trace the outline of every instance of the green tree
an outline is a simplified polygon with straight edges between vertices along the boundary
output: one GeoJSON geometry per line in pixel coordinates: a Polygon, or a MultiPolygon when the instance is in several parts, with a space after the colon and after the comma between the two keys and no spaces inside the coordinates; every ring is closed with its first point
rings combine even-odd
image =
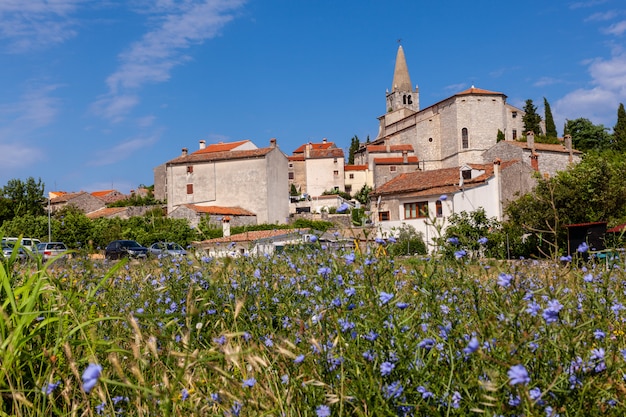
{"type": "Polygon", "coordinates": [[[366,184],[354,195],[354,197],[357,201],[363,205],[367,205],[369,202],[369,195],[372,190],[372,188],[366,184]]]}
{"type": "Polygon", "coordinates": [[[589,120],[585,118],[577,118],[579,119],[569,120],[566,123],[565,130],[572,138],[572,144],[574,148],[584,152],[592,150],[604,150],[609,149],[613,146],[612,144],[611,135],[607,133],[607,129],[602,125],[595,125],[589,120]]]}
{"type": "Polygon", "coordinates": [[[355,153],[359,150],[360,146],[360,142],[358,136],[355,135],[351,140],[351,143],[349,149],[348,165],[353,165],[354,163],[354,159],[355,153]]]}
{"type": "Polygon", "coordinates": [[[459,213],[452,214],[448,219],[449,225],[445,230],[444,235],[436,239],[436,243],[442,250],[444,256],[451,257],[460,250],[465,250],[471,257],[479,257],[483,256],[501,258],[506,257],[506,252],[504,242],[504,236],[501,223],[495,218],[488,218],[485,211],[482,207],[471,212],[464,211],[459,213]]]}
{"type": "Polygon", "coordinates": [[[497,142],[499,142],[505,140],[505,136],[503,132],[499,129],[498,128],[497,137],[497,142]]]}
{"type": "Polygon", "coordinates": [[[616,149],[622,152],[626,152],[626,111],[623,103],[620,103],[617,113],[617,120],[616,124],[613,129],[613,140],[616,149]]]}
{"type": "Polygon", "coordinates": [[[623,180],[623,172],[626,172],[626,162],[621,154],[611,151],[606,151],[601,153],[593,152],[587,153],[580,163],[548,179],[540,178],[534,190],[509,204],[506,211],[512,229],[521,228],[537,246],[536,255],[555,256],[561,254],[566,246],[567,233],[563,225],[602,221],[607,221],[609,226],[624,223],[626,219],[626,184],[623,180]]]}
{"type": "Polygon", "coordinates": [[[427,248],[423,239],[423,235],[421,232],[417,232],[413,226],[405,224],[402,224],[402,226],[392,231],[396,242],[390,244],[388,248],[389,253],[396,256],[400,255],[405,256],[418,254],[422,255],[427,253],[427,248]]]}
{"type": "Polygon", "coordinates": [[[535,135],[542,135],[541,122],[541,116],[537,112],[537,107],[533,103],[532,99],[528,99],[525,103],[524,109],[523,109],[525,113],[522,119],[524,124],[524,134],[530,131],[534,132],[535,135]]]}
{"type": "Polygon", "coordinates": [[[290,186],[290,196],[298,196],[300,194],[297,189],[295,185],[295,184],[292,183],[290,186]]]}
{"type": "Polygon", "coordinates": [[[11,179],[2,189],[0,200],[0,220],[6,220],[21,216],[28,214],[35,216],[43,215],[45,211],[44,185],[40,178],[36,181],[33,177],[29,177],[25,182],[19,179],[11,179]]]}
{"type": "Polygon", "coordinates": [[[546,129],[546,136],[549,138],[557,138],[558,136],[550,105],[546,98],[544,96],[544,117],[546,129]]]}

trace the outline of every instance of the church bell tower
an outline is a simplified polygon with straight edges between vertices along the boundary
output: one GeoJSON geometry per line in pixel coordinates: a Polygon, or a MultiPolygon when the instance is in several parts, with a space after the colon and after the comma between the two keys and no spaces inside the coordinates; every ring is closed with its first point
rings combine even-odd
{"type": "Polygon", "coordinates": [[[419,111],[419,94],[417,86],[413,90],[403,49],[400,44],[397,54],[391,92],[387,91],[386,97],[387,107],[387,113],[402,109],[408,109],[416,112],[419,111]]]}

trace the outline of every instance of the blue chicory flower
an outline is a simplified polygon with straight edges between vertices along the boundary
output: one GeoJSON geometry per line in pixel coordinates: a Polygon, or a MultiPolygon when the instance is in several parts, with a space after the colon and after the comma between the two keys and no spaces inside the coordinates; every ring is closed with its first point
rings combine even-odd
{"type": "Polygon", "coordinates": [[[510,368],[507,374],[510,380],[510,385],[515,385],[519,384],[526,385],[530,382],[530,378],[528,373],[525,367],[521,365],[515,365],[510,368]]]}
{"type": "Polygon", "coordinates": [[[393,370],[395,366],[392,362],[386,361],[382,363],[380,367],[380,371],[382,376],[386,376],[390,374],[393,370]]]}
{"type": "Polygon", "coordinates": [[[316,409],[316,416],[319,417],[330,417],[331,414],[330,409],[327,405],[319,405],[316,409]]]}
{"type": "Polygon", "coordinates": [[[447,239],[447,243],[454,245],[458,245],[459,243],[459,239],[456,237],[451,237],[447,239]]]}
{"type": "Polygon", "coordinates": [[[583,242],[578,246],[577,251],[577,252],[582,253],[584,253],[588,251],[589,249],[589,247],[587,243],[585,242],[583,242]]]}
{"type": "Polygon", "coordinates": [[[468,344],[466,348],[463,349],[463,352],[467,355],[468,355],[477,351],[478,350],[480,345],[478,340],[476,337],[472,337],[468,344]]]}
{"type": "Polygon", "coordinates": [[[103,367],[97,364],[90,363],[83,373],[82,376],[83,385],[82,386],[83,391],[88,394],[95,386],[101,374],[103,367]]]}
{"type": "Polygon", "coordinates": [[[254,386],[256,382],[255,378],[252,377],[248,379],[244,379],[242,385],[245,388],[250,388],[254,386]]]}
{"type": "Polygon", "coordinates": [[[464,249],[462,249],[460,250],[455,252],[454,254],[456,258],[457,259],[461,259],[468,254],[467,253],[464,249]]]}
{"type": "Polygon", "coordinates": [[[379,295],[379,298],[382,305],[384,305],[388,303],[394,296],[394,294],[383,292],[382,291],[379,295]]]}
{"type": "Polygon", "coordinates": [[[486,245],[488,243],[488,239],[486,237],[483,237],[479,238],[477,242],[481,245],[486,245]]]}

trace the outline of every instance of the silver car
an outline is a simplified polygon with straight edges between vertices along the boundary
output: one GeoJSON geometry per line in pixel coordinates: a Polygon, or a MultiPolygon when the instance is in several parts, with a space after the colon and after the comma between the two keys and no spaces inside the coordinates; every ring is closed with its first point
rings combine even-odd
{"type": "Polygon", "coordinates": [[[67,255],[68,247],[62,242],[45,242],[37,244],[35,249],[35,253],[41,256],[44,261],[61,256],[67,255]]]}
{"type": "Polygon", "coordinates": [[[186,255],[186,250],[180,245],[174,242],[156,242],[148,248],[150,255],[157,256],[182,256],[186,255]]]}

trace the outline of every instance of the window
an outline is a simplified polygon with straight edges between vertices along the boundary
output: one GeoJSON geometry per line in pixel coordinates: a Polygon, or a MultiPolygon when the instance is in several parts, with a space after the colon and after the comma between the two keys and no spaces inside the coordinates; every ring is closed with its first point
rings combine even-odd
{"type": "Polygon", "coordinates": [[[193,174],[193,165],[189,165],[188,167],[187,165],[187,173],[191,174],[192,172],[193,174]]]}
{"type": "Polygon", "coordinates": [[[187,194],[193,194],[193,184],[187,184],[186,188],[187,190],[187,194]]]}
{"type": "Polygon", "coordinates": [[[443,211],[442,202],[441,200],[437,200],[436,203],[436,216],[439,217],[443,217],[443,211]]]}
{"type": "Polygon", "coordinates": [[[428,202],[423,201],[425,202],[409,203],[404,204],[405,213],[404,217],[407,219],[423,218],[428,217],[428,202]]]}
{"type": "Polygon", "coordinates": [[[390,166],[389,168],[390,172],[395,172],[396,170],[396,166],[390,166]]]}
{"type": "Polygon", "coordinates": [[[468,149],[469,147],[468,129],[467,128],[463,128],[462,131],[462,148],[464,149],[468,149]]]}
{"type": "Polygon", "coordinates": [[[293,163],[289,163],[288,166],[289,168],[293,168],[293,163]]]}
{"type": "Polygon", "coordinates": [[[517,130],[515,129],[512,130],[513,140],[516,140],[517,138],[517,130]]]}
{"type": "Polygon", "coordinates": [[[334,158],[334,163],[336,164],[338,162],[337,158],[334,158]]]}
{"type": "Polygon", "coordinates": [[[517,116],[517,112],[515,111],[513,112],[512,113],[512,118],[516,118],[517,116]]]}
{"type": "Polygon", "coordinates": [[[295,177],[294,173],[293,172],[289,172],[288,175],[289,180],[293,180],[295,177]]]}
{"type": "Polygon", "coordinates": [[[347,193],[351,193],[352,191],[352,186],[350,185],[345,185],[345,192],[347,193]]]}
{"type": "Polygon", "coordinates": [[[338,170],[334,170],[333,173],[333,174],[336,178],[339,174],[339,171],[338,170]]]}
{"type": "Polygon", "coordinates": [[[468,180],[472,178],[471,175],[471,170],[469,169],[464,169],[466,170],[462,170],[462,177],[464,180],[468,180]]]}
{"type": "Polygon", "coordinates": [[[412,103],[412,99],[411,95],[404,95],[403,98],[403,104],[408,105],[406,104],[411,105],[412,103]]]}
{"type": "Polygon", "coordinates": [[[354,174],[352,173],[349,174],[349,179],[354,179],[354,174]]]}
{"type": "Polygon", "coordinates": [[[389,221],[390,219],[390,215],[389,211],[380,211],[382,212],[378,212],[378,220],[381,221],[389,221]]]}

